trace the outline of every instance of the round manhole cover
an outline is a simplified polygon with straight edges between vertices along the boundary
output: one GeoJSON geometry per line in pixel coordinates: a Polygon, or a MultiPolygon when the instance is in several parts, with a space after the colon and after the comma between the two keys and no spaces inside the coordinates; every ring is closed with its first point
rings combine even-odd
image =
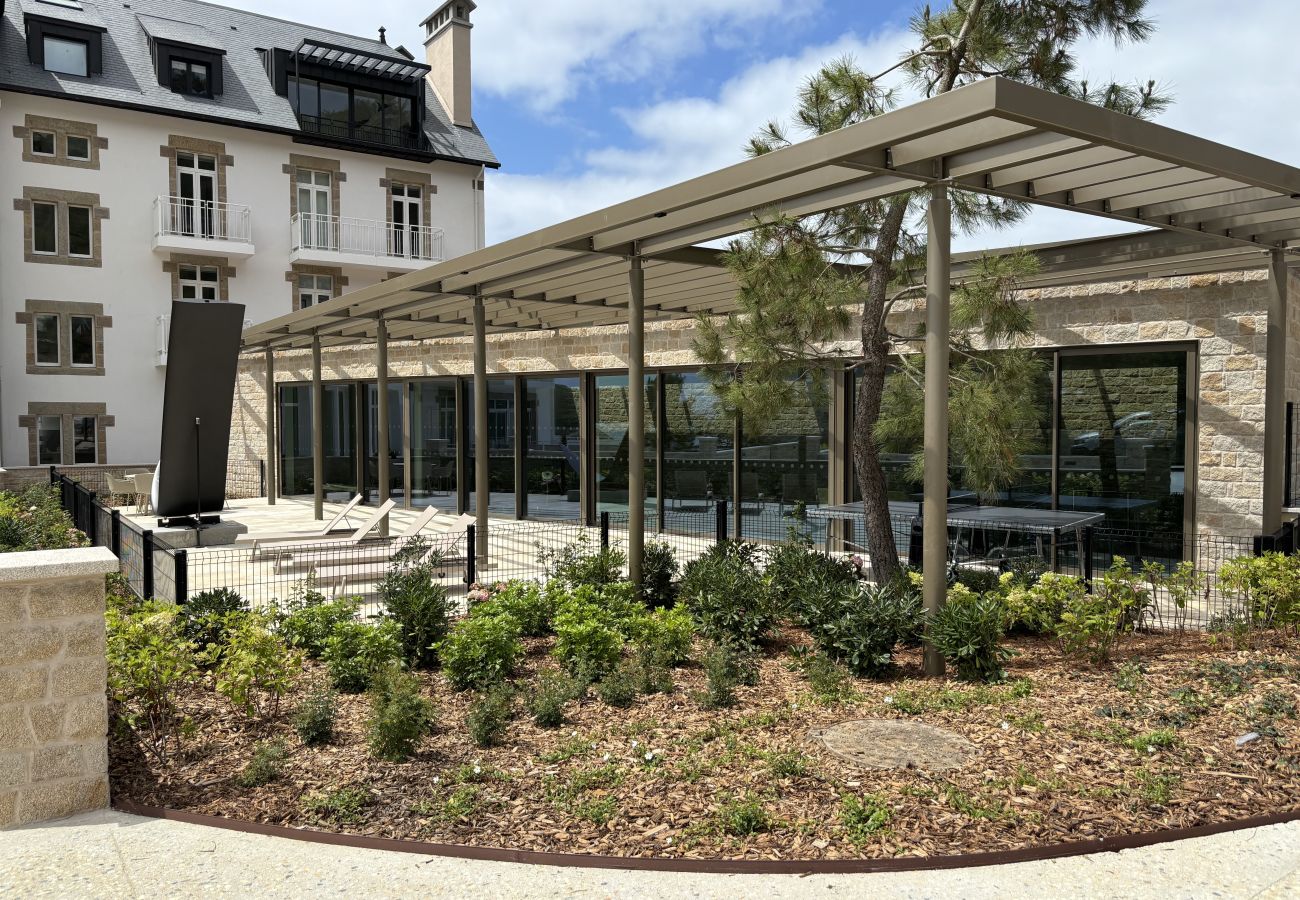
{"type": "Polygon", "coordinates": [[[914,768],[930,771],[942,771],[961,767],[978,754],[978,747],[959,734],[921,723],[887,719],[855,720],[813,730],[810,737],[821,742],[831,753],[851,763],[862,767],[899,769],[914,768]]]}

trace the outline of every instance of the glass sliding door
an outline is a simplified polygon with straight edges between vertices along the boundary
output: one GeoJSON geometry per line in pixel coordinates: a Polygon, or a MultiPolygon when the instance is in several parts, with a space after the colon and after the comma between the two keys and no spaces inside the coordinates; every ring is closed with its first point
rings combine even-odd
{"type": "Polygon", "coordinates": [[[785,538],[790,515],[802,507],[826,504],[829,488],[829,398],[827,392],[809,380],[798,382],[791,401],[774,420],[759,428],[748,428],[741,451],[740,494],[741,536],[748,539],[780,540],[785,538]]]}
{"type": "Polygon", "coordinates": [[[579,406],[579,379],[575,376],[530,378],[524,382],[524,404],[525,440],[521,442],[525,454],[524,467],[526,486],[527,517],[539,519],[577,519],[581,517],[580,499],[579,406]]]}
{"type": "Polygon", "coordinates": [[[292,385],[280,387],[280,416],[279,431],[281,474],[280,491],[283,496],[300,496],[313,494],[311,387],[304,385],[292,385]]]}
{"type": "Polygon", "coordinates": [[[724,410],[712,387],[697,373],[667,373],[662,374],[664,382],[663,490],[665,530],[674,531],[674,524],[688,533],[697,533],[708,524],[701,521],[701,514],[712,514],[715,501],[731,498],[734,467],[734,423],[724,410]]]}
{"type": "Polygon", "coordinates": [[[442,510],[455,511],[456,504],[456,381],[452,379],[431,380],[410,383],[411,486],[413,506],[435,506],[442,510]]]}
{"type": "MultiPolygon", "coordinates": [[[[404,505],[404,473],[402,414],[402,384],[390,381],[388,388],[389,496],[400,505],[404,505]]],[[[368,503],[378,502],[378,424],[378,387],[376,383],[364,384],[364,404],[363,415],[364,429],[365,489],[368,503]]]]}
{"type": "MultiPolygon", "coordinates": [[[[629,507],[629,464],[628,375],[597,376],[595,380],[594,436],[595,490],[597,512],[625,513],[629,507]]],[[[640,462],[645,472],[645,495],[643,502],[647,510],[647,522],[652,523],[658,495],[658,488],[655,476],[657,401],[656,374],[647,374],[640,389],[645,392],[645,454],[640,462]]]]}
{"type": "Polygon", "coordinates": [[[345,495],[349,498],[358,491],[357,419],[356,415],[357,385],[350,383],[325,383],[324,388],[324,456],[325,492],[327,499],[332,495],[345,495]]]}
{"type": "MultiPolygon", "coordinates": [[[[515,383],[513,377],[488,379],[488,434],[486,443],[489,460],[489,511],[509,515],[515,515],[515,383]]],[[[465,380],[465,426],[467,438],[467,461],[466,510],[471,513],[476,509],[475,478],[476,455],[479,451],[479,443],[474,424],[474,386],[472,380],[465,380]]]]}

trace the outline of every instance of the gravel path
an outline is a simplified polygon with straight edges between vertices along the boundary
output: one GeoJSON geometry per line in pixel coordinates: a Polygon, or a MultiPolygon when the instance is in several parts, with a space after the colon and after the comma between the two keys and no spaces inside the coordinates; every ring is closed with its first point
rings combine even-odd
{"type": "Polygon", "coordinates": [[[1061,898],[1072,897],[1109,898],[1280,898],[1300,896],[1300,821],[1112,854],[962,870],[830,876],[732,876],[590,870],[470,861],[319,845],[104,811],[0,833],[0,897],[358,897],[654,897],[659,898],[760,896],[767,900],[801,897],[864,897],[1061,898]]]}

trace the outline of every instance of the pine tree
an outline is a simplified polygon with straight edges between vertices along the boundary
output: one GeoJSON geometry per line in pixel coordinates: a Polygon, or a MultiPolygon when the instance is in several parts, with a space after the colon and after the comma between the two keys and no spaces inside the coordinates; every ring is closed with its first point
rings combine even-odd
{"type": "MultiPolygon", "coordinates": [[[[876,577],[887,580],[899,571],[880,451],[920,445],[923,404],[919,334],[892,334],[887,319],[898,300],[922,294],[925,191],[855,205],[797,221],[780,215],[760,215],[750,233],[731,244],[725,259],[738,284],[738,312],[721,321],[700,317],[696,349],[721,399],[753,430],[801,392],[824,393],[825,373],[842,358],[831,344],[851,338],[854,311],[859,312],[860,374],[854,405],[853,465],[863,497],[867,548],[876,577]]],[[[801,87],[792,127],[771,120],[748,142],[747,154],[756,156],[873,118],[896,106],[901,87],[929,97],[987,77],[1002,76],[1140,117],[1156,115],[1171,101],[1154,83],[1107,83],[1098,91],[1080,77],[1072,50],[1081,38],[1102,36],[1120,43],[1147,41],[1155,26],[1145,15],[1146,0],[955,0],[935,15],[927,5],[910,20],[916,48],[877,74],[869,74],[848,57],[827,63],[801,87]]],[[[1028,253],[982,259],[953,293],[952,385],[950,395],[950,442],[955,462],[964,467],[967,483],[989,496],[1010,482],[1041,416],[1030,389],[1041,376],[1041,364],[1024,345],[1033,329],[1033,315],[1014,297],[1017,284],[1035,271],[1036,261],[1028,253]]],[[[1030,211],[1026,203],[953,190],[953,226],[958,232],[1015,224],[1030,211]]]]}

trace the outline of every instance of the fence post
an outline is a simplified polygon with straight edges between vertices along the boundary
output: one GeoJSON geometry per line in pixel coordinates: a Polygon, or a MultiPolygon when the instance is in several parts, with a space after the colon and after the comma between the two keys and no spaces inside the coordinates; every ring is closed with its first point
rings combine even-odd
{"type": "Polygon", "coordinates": [[[1083,528],[1081,554],[1081,570],[1088,592],[1092,591],[1093,569],[1093,543],[1094,531],[1093,526],[1087,526],[1083,528]]]}
{"type": "Polygon", "coordinates": [[[602,550],[608,549],[610,545],[610,515],[608,511],[602,511],[600,514],[600,545],[602,550]]]}
{"type": "Polygon", "coordinates": [[[471,585],[475,583],[476,579],[476,549],[475,526],[471,524],[466,527],[466,552],[467,556],[466,571],[466,584],[471,585]]]}
{"type": "Polygon", "coordinates": [[[111,525],[110,548],[114,555],[120,559],[121,557],[121,517],[120,510],[115,509],[111,511],[111,525]]]}
{"type": "Polygon", "coordinates": [[[97,495],[95,491],[89,491],[89,529],[86,533],[90,539],[92,546],[98,546],[98,512],[97,495]]]}
{"type": "Polygon", "coordinates": [[[186,549],[179,549],[174,552],[174,569],[175,603],[184,605],[188,596],[188,554],[186,549]]]}
{"type": "Polygon", "coordinates": [[[146,529],[142,535],[142,599],[148,600],[153,599],[154,589],[154,540],[153,531],[146,529]]]}
{"type": "Polygon", "coordinates": [[[715,504],[716,523],[715,528],[715,542],[722,543],[728,539],[728,517],[727,512],[728,504],[725,499],[719,499],[715,504]]]}
{"type": "Polygon", "coordinates": [[[1285,445],[1284,492],[1284,506],[1294,506],[1293,481],[1293,454],[1295,450],[1293,440],[1294,410],[1294,403],[1288,401],[1285,407],[1285,426],[1284,439],[1285,445]]]}
{"type": "Polygon", "coordinates": [[[57,472],[57,468],[54,464],[49,467],[50,479],[50,484],[57,484],[59,481],[59,477],[57,472]]]}

